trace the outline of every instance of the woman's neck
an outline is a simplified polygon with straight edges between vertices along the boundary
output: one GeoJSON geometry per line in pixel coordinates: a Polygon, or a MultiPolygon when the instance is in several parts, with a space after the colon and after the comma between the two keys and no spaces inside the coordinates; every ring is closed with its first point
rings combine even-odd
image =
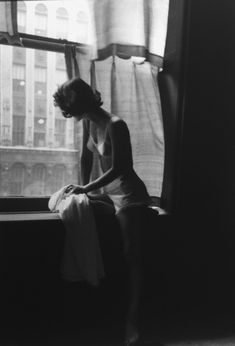
{"type": "Polygon", "coordinates": [[[110,114],[103,109],[101,108],[97,108],[96,110],[86,113],[85,118],[95,123],[97,126],[102,127],[106,126],[109,121],[111,117],[110,114]]]}

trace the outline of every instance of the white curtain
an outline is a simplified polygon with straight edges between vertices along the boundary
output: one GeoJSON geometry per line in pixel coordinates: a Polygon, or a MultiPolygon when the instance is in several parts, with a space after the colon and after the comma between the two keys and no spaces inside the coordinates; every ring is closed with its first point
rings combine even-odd
{"type": "Polygon", "coordinates": [[[98,59],[103,59],[113,54],[121,56],[125,55],[132,56],[144,56],[153,63],[158,65],[162,63],[162,58],[164,54],[168,15],[169,4],[169,0],[90,0],[94,23],[94,43],[98,59]]]}
{"type": "Polygon", "coordinates": [[[18,34],[17,21],[17,1],[3,1],[5,2],[0,2],[0,41],[6,42],[10,44],[22,45],[18,34]]]}
{"type": "MultiPolygon", "coordinates": [[[[94,32],[95,42],[89,53],[77,48],[69,46],[65,49],[66,62],[68,77],[79,76],[101,93],[105,109],[119,116],[125,120],[130,130],[135,170],[145,183],[150,195],[161,197],[164,165],[164,141],[161,105],[157,79],[159,69],[162,65],[166,38],[169,0],[91,0],[94,22],[94,32]]],[[[98,164],[98,160],[95,160],[94,179],[101,173],[98,164]]]]}

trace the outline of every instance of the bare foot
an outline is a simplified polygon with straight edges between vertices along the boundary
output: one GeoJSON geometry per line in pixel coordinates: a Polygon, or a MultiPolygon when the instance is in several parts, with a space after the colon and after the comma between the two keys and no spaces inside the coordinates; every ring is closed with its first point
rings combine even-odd
{"type": "Polygon", "coordinates": [[[138,341],[139,337],[138,328],[131,324],[128,324],[126,328],[126,333],[125,342],[125,346],[129,346],[133,345],[138,341]]]}

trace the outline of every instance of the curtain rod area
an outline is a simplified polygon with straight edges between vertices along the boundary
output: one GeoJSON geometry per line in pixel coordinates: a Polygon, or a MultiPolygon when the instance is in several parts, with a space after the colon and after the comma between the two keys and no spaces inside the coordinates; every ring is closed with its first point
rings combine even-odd
{"type": "MultiPolygon", "coordinates": [[[[49,38],[47,37],[28,34],[23,33],[19,33],[20,39],[23,47],[28,48],[48,51],[61,53],[65,53],[65,45],[70,45],[75,46],[77,51],[80,53],[89,55],[90,50],[90,46],[88,45],[62,39],[49,38]]],[[[99,51],[99,56],[94,60],[103,60],[111,56],[117,55],[119,57],[124,59],[128,59],[132,56],[143,57],[148,61],[159,68],[163,68],[163,57],[155,55],[150,53],[142,46],[129,46],[117,44],[111,44],[103,49],[99,51]]],[[[9,45],[9,43],[5,42],[0,43],[9,45]]]]}
{"type": "Polygon", "coordinates": [[[76,42],[69,41],[62,39],[57,39],[40,36],[33,35],[21,33],[19,33],[20,38],[23,46],[26,48],[30,48],[44,50],[56,52],[60,52],[64,53],[64,48],[66,44],[75,46],[80,50],[84,49],[89,46],[83,44],[79,44],[76,42]]]}

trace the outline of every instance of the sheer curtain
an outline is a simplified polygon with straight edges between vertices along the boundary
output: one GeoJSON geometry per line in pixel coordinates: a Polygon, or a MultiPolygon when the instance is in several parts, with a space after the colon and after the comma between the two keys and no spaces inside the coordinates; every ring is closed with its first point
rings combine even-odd
{"type": "Polygon", "coordinates": [[[143,56],[149,58],[147,59],[156,64],[161,64],[164,53],[166,36],[169,4],[169,0],[90,0],[90,8],[92,13],[94,24],[94,43],[96,50],[96,57],[103,59],[112,54],[134,56],[143,56]]]}
{"type": "MultiPolygon", "coordinates": [[[[145,183],[151,196],[161,196],[164,165],[164,140],[161,107],[157,78],[159,69],[162,65],[167,28],[168,10],[168,0],[91,0],[91,11],[93,11],[94,27],[94,44],[91,50],[86,54],[77,48],[67,46],[65,55],[69,79],[76,75],[80,77],[101,93],[104,103],[103,107],[108,111],[118,115],[126,121],[130,131],[133,151],[134,165],[135,170],[145,183]]],[[[101,173],[96,160],[93,178],[101,173]]]]}
{"type": "Polygon", "coordinates": [[[0,2],[0,41],[5,41],[10,44],[13,44],[22,45],[18,34],[17,23],[17,1],[7,1],[3,2],[0,2]]]}

